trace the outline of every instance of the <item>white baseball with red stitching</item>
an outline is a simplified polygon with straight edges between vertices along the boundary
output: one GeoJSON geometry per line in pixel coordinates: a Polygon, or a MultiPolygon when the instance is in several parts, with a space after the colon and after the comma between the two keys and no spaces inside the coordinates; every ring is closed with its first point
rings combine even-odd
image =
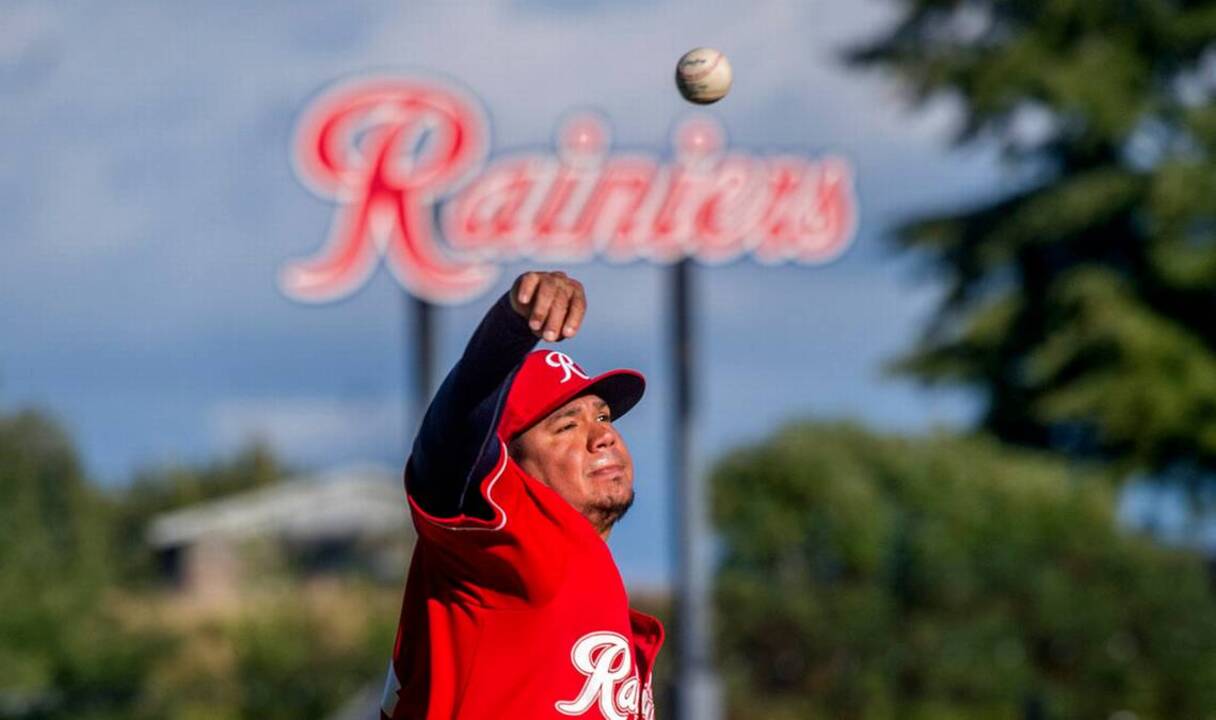
{"type": "Polygon", "coordinates": [[[720,51],[710,48],[696,48],[683,55],[677,64],[676,73],[677,87],[686,100],[699,104],[708,104],[718,101],[728,93],[732,82],[732,71],[726,57],[720,51]]]}

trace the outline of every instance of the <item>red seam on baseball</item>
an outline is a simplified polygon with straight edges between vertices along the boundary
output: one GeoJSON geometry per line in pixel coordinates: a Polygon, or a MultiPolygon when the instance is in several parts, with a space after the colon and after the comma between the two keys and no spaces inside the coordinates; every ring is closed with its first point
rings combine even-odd
{"type": "Polygon", "coordinates": [[[688,82],[695,82],[705,77],[715,69],[722,56],[722,52],[718,52],[708,67],[696,73],[689,75],[684,75],[684,79],[688,82]]]}

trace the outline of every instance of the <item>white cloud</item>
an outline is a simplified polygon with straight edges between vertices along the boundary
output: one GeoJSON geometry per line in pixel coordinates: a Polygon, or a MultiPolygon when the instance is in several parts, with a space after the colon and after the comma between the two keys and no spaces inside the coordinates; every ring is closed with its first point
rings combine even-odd
{"type": "Polygon", "coordinates": [[[277,398],[227,398],[213,404],[207,412],[207,430],[211,446],[219,451],[229,451],[255,439],[263,440],[283,456],[298,462],[332,461],[335,457],[357,457],[362,453],[369,455],[391,445],[402,437],[401,402],[395,399],[378,399],[348,400],[329,397],[281,397],[277,398]]]}

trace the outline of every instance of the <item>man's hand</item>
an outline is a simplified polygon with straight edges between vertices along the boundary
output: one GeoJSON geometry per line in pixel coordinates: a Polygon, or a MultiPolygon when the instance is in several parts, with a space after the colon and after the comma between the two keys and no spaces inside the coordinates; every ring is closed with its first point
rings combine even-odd
{"type": "Polygon", "coordinates": [[[529,325],[534,334],[550,342],[555,342],[574,336],[579,329],[586,311],[586,298],[582,284],[561,272],[534,272],[523,273],[515,281],[509,295],[512,308],[521,316],[529,320],[529,325]]]}

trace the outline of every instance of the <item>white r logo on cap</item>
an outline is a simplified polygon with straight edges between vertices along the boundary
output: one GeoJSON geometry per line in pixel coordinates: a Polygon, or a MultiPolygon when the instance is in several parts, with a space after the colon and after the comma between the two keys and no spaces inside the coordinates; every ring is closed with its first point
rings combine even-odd
{"type": "Polygon", "coordinates": [[[573,374],[585,379],[590,379],[574,361],[567,355],[558,351],[552,351],[546,355],[545,360],[546,364],[554,368],[562,368],[565,372],[564,376],[560,383],[564,383],[570,380],[573,374]]]}

